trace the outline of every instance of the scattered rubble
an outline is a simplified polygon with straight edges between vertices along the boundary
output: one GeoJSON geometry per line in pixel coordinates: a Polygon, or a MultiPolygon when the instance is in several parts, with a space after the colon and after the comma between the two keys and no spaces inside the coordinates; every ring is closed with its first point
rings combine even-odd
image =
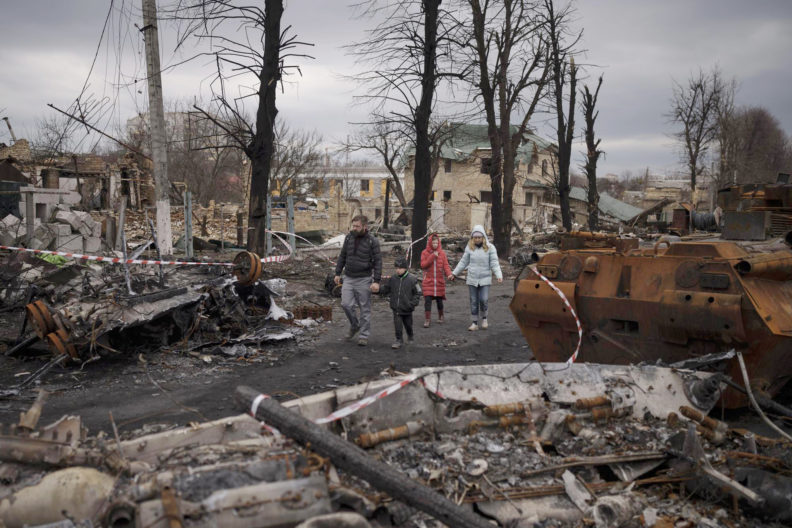
{"type": "Polygon", "coordinates": [[[199,526],[422,526],[487,526],[490,519],[502,526],[640,526],[775,527],[792,521],[791,445],[726,426],[723,439],[711,440],[720,423],[687,421],[686,415],[709,412],[714,400],[702,408],[688,398],[698,384],[711,384],[711,374],[649,366],[635,367],[527,363],[523,364],[425,368],[412,371],[407,377],[388,378],[279,403],[243,387],[236,389],[241,409],[252,410],[265,424],[244,415],[167,430],[146,429],[134,433],[90,436],[74,415],[42,428],[36,426],[43,398],[15,425],[0,434],[0,473],[6,486],[0,490],[0,518],[6,527],[33,526],[70,520],[74,525],[199,526]],[[351,415],[345,407],[387,389],[389,396],[370,399],[351,415]],[[331,413],[344,417],[324,427],[310,423],[331,413]],[[652,385],[658,390],[650,395],[643,388],[652,385]],[[351,442],[371,446],[365,452],[351,442]]]}

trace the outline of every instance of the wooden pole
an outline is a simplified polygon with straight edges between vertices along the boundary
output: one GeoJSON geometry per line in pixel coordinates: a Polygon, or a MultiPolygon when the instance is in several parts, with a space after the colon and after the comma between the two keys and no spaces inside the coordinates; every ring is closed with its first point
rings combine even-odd
{"type": "Polygon", "coordinates": [[[121,201],[119,207],[119,216],[117,229],[116,233],[115,248],[117,251],[121,247],[123,239],[123,235],[125,226],[125,215],[127,204],[127,195],[122,196],[121,201]]]}
{"type": "Polygon", "coordinates": [[[244,226],[244,216],[245,216],[243,211],[239,210],[236,214],[237,224],[237,246],[241,247],[245,247],[244,226]]]}
{"type": "MultiPolygon", "coordinates": [[[[492,528],[491,524],[468,509],[459,506],[440,494],[412,479],[388,465],[367,455],[365,451],[353,444],[309,421],[301,415],[283,407],[275,399],[265,398],[259,402],[255,417],[278,429],[281,433],[321,455],[329,458],[336,467],[365,480],[375,488],[388,494],[392,497],[426,513],[448,526],[455,527],[492,528]]],[[[246,386],[237,386],[235,393],[235,401],[241,410],[249,412],[252,404],[259,394],[256,390],[246,386]]]]}
{"type": "Polygon", "coordinates": [[[190,191],[185,191],[184,196],[185,235],[185,254],[187,258],[194,258],[193,239],[192,210],[192,199],[190,191]]]}
{"type": "Polygon", "coordinates": [[[169,194],[170,188],[167,167],[167,139],[166,134],[159,52],[156,0],[142,0],[143,26],[141,30],[144,34],[148,80],[149,110],[154,180],[155,180],[156,228],[158,245],[163,255],[173,256],[171,219],[169,194]]]}
{"type": "Polygon", "coordinates": [[[25,209],[26,231],[26,244],[29,248],[34,235],[35,223],[34,190],[26,191],[25,209]]]}
{"type": "Polygon", "coordinates": [[[390,192],[390,181],[389,178],[386,182],[385,194],[384,209],[384,213],[383,228],[386,229],[389,227],[389,216],[390,212],[389,210],[390,198],[389,200],[390,192]]]}

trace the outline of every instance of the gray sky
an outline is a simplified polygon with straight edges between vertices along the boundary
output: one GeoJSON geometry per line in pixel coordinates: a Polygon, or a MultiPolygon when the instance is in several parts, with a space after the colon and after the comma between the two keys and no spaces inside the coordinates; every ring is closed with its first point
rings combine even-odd
{"type": "MultiPolygon", "coordinates": [[[[777,117],[786,133],[792,133],[792,6],[791,0],[595,0],[578,0],[576,24],[585,31],[582,40],[590,83],[601,73],[606,77],[600,94],[598,129],[606,156],[600,164],[600,173],[645,170],[664,172],[680,168],[676,149],[669,135],[674,129],[665,116],[671,95],[672,78],[682,82],[695,70],[718,65],[726,77],[738,80],[737,104],[763,106],[777,117]]],[[[3,28],[0,34],[0,117],[8,116],[18,137],[34,137],[36,120],[52,112],[46,102],[66,109],[77,96],[86,80],[108,10],[109,0],[0,0],[3,28]]],[[[316,59],[300,61],[302,76],[287,84],[278,101],[280,116],[295,127],[318,130],[328,142],[342,140],[352,129],[349,123],[364,120],[368,109],[353,103],[356,86],[342,76],[355,70],[355,64],[341,47],[362,38],[367,21],[354,18],[346,0],[287,0],[285,16],[301,39],[316,44],[305,51],[316,59]]],[[[133,23],[140,25],[140,0],[116,0],[90,81],[89,91],[114,102],[113,111],[104,116],[99,125],[115,132],[122,123],[146,105],[142,38],[133,23]]],[[[166,100],[208,98],[209,88],[206,80],[214,68],[210,60],[203,59],[167,71],[162,79],[166,100]]],[[[173,52],[174,26],[164,25],[160,27],[163,65],[175,64],[191,54],[192,49],[173,52]]],[[[8,130],[0,122],[0,142],[9,142],[8,130]]],[[[580,165],[583,154],[577,151],[572,164],[580,165]]],[[[551,131],[540,128],[540,133],[549,137],[551,131]]]]}

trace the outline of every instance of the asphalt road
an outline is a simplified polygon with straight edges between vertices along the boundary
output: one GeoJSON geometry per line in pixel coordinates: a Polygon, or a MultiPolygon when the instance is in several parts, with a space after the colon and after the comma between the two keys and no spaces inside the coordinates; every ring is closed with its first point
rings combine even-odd
{"type": "MultiPolygon", "coordinates": [[[[387,368],[403,371],[422,366],[524,362],[531,359],[531,353],[508,308],[513,290],[512,280],[506,280],[502,285],[494,284],[490,294],[490,329],[468,332],[469,312],[467,288],[462,280],[448,287],[445,324],[433,323],[429,329],[423,328],[422,304],[415,313],[416,341],[410,350],[393,351],[390,346],[394,339],[392,317],[385,298],[377,299],[374,305],[372,335],[366,348],[345,340],[348,324],[337,299],[325,299],[334,304],[333,321],[311,330],[296,340],[264,347],[256,361],[239,360],[218,356],[192,356],[180,352],[146,351],[115,359],[104,359],[79,367],[56,367],[41,380],[40,386],[51,392],[39,424],[47,424],[67,414],[80,415],[88,429],[110,431],[110,412],[121,430],[137,429],[149,423],[180,424],[238,414],[232,399],[236,385],[245,384],[286,400],[374,378],[387,368]]],[[[0,387],[10,387],[45,363],[50,356],[25,360],[0,356],[0,387]]],[[[14,423],[33,400],[36,387],[16,397],[0,400],[0,423],[14,423]]],[[[20,325],[18,315],[5,316],[1,322],[6,335],[20,325]]]]}

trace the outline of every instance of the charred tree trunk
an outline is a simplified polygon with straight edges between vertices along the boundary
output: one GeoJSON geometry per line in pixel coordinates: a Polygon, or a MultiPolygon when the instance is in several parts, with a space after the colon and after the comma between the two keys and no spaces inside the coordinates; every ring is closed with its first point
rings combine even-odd
{"type": "Polygon", "coordinates": [[[545,7],[547,11],[547,29],[550,46],[550,59],[552,63],[553,83],[553,99],[557,121],[558,161],[558,167],[557,190],[559,197],[563,227],[569,232],[572,227],[569,195],[570,189],[569,176],[572,142],[574,135],[574,123],[576,88],[576,69],[573,58],[569,58],[567,71],[567,60],[571,49],[563,44],[563,19],[565,12],[556,12],[553,0],[545,0],[545,7]],[[564,89],[569,75],[569,105],[565,115],[565,107],[564,89]]]}
{"type": "Polygon", "coordinates": [[[249,231],[247,245],[248,249],[262,255],[266,252],[266,200],[269,193],[269,184],[275,137],[274,125],[278,111],[276,105],[276,89],[281,77],[280,56],[281,20],[284,9],[283,0],[265,0],[266,17],[265,22],[264,63],[259,76],[259,89],[258,93],[259,103],[256,118],[255,134],[246,150],[247,155],[251,161],[251,181],[249,211],[249,231]]]}
{"type": "Polygon", "coordinates": [[[598,222],[598,212],[599,194],[597,188],[597,164],[602,151],[598,149],[601,139],[595,139],[595,133],[594,128],[598,113],[596,107],[599,91],[604,78],[600,76],[595,92],[592,94],[587,86],[584,86],[584,90],[581,94],[583,99],[582,104],[584,113],[585,125],[584,133],[587,149],[587,156],[584,168],[586,174],[588,185],[588,197],[589,229],[593,232],[599,229],[598,222]]]}
{"type": "Polygon", "coordinates": [[[437,66],[437,37],[440,0],[424,0],[424,18],[423,74],[421,81],[421,98],[415,113],[416,144],[414,176],[414,199],[412,223],[412,240],[414,244],[412,251],[412,264],[416,266],[420,265],[420,255],[426,244],[425,238],[429,214],[429,203],[432,175],[431,140],[429,130],[432,106],[436,84],[437,66]]]}

